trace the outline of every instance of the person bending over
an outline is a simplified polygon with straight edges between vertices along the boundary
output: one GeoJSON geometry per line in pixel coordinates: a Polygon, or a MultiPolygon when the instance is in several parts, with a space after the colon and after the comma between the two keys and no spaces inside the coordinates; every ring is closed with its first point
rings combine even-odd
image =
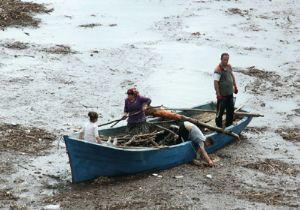
{"type": "Polygon", "coordinates": [[[204,136],[202,132],[197,126],[190,122],[186,121],[182,122],[181,121],[178,127],[178,132],[179,138],[181,138],[184,140],[190,140],[196,144],[199,145],[199,149],[197,153],[198,154],[202,154],[210,166],[213,166],[213,162],[208,155],[204,147],[205,146],[209,146],[210,144],[206,137],[204,136]]]}

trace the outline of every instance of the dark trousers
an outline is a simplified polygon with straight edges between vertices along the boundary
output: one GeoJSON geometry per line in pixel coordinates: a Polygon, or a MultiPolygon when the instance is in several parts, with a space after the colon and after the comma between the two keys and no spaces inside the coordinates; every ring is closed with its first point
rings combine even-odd
{"type": "Polygon", "coordinates": [[[145,123],[147,122],[141,122],[139,123],[133,123],[127,124],[127,132],[132,135],[142,134],[143,133],[147,133],[149,132],[149,128],[148,124],[145,123]]]}
{"type": "Polygon", "coordinates": [[[217,110],[215,122],[218,127],[222,127],[222,117],[224,113],[225,109],[226,111],[226,127],[231,126],[233,122],[234,108],[233,95],[228,95],[230,96],[223,96],[223,98],[222,99],[217,101],[217,110]]]}

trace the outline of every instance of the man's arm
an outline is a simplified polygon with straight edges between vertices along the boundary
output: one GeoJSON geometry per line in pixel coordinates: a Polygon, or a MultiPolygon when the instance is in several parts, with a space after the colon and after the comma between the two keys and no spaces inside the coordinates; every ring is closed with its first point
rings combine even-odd
{"type": "Polygon", "coordinates": [[[234,86],[237,87],[237,85],[235,77],[233,73],[232,72],[233,82],[234,86]]]}
{"type": "Polygon", "coordinates": [[[218,81],[214,80],[214,86],[216,93],[216,97],[219,102],[220,99],[221,101],[223,97],[222,96],[220,92],[220,89],[218,81]]]}
{"type": "Polygon", "coordinates": [[[213,166],[213,162],[208,155],[204,148],[205,147],[200,146],[199,149],[200,153],[203,154],[204,157],[210,166],[213,166]]]}
{"type": "Polygon", "coordinates": [[[236,80],[234,75],[232,71],[231,70],[231,74],[233,79],[234,93],[237,94],[238,92],[238,90],[236,80]]]}
{"type": "Polygon", "coordinates": [[[216,68],[213,76],[214,78],[214,88],[216,93],[217,99],[217,100],[221,100],[222,98],[220,91],[219,80],[220,82],[221,74],[221,70],[220,68],[216,68]]]}
{"type": "Polygon", "coordinates": [[[129,115],[128,106],[127,100],[125,100],[124,110],[123,117],[122,118],[126,119],[128,116],[129,115]]]}
{"type": "Polygon", "coordinates": [[[150,105],[151,103],[151,99],[147,97],[141,96],[139,96],[140,100],[142,104],[150,105]]]}
{"type": "Polygon", "coordinates": [[[222,95],[220,93],[219,85],[218,81],[214,80],[214,86],[216,93],[217,97],[218,96],[222,95]]]}
{"type": "Polygon", "coordinates": [[[85,133],[81,131],[79,134],[79,139],[83,139],[84,134],[85,133]]]}

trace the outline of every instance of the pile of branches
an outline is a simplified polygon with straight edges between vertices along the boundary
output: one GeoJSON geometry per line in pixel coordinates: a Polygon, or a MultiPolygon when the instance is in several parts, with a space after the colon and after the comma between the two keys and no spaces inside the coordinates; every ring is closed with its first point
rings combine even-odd
{"type": "Polygon", "coordinates": [[[102,139],[105,141],[109,144],[120,147],[131,147],[129,146],[136,147],[160,147],[172,145],[176,144],[178,136],[174,133],[171,133],[167,131],[163,130],[155,130],[155,131],[148,133],[139,134],[135,135],[122,135],[113,137],[108,137],[108,139],[102,139]]]}

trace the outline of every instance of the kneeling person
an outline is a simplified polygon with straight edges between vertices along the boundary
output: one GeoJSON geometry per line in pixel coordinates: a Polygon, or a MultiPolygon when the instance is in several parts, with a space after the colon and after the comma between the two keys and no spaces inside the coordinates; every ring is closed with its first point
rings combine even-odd
{"type": "Polygon", "coordinates": [[[205,150],[204,145],[204,144],[207,145],[208,143],[207,141],[206,143],[206,138],[198,127],[192,123],[185,121],[180,123],[179,130],[178,132],[179,136],[185,140],[190,140],[196,144],[199,145],[199,149],[198,152],[203,155],[206,160],[210,166],[213,166],[213,162],[210,158],[205,150]]]}

